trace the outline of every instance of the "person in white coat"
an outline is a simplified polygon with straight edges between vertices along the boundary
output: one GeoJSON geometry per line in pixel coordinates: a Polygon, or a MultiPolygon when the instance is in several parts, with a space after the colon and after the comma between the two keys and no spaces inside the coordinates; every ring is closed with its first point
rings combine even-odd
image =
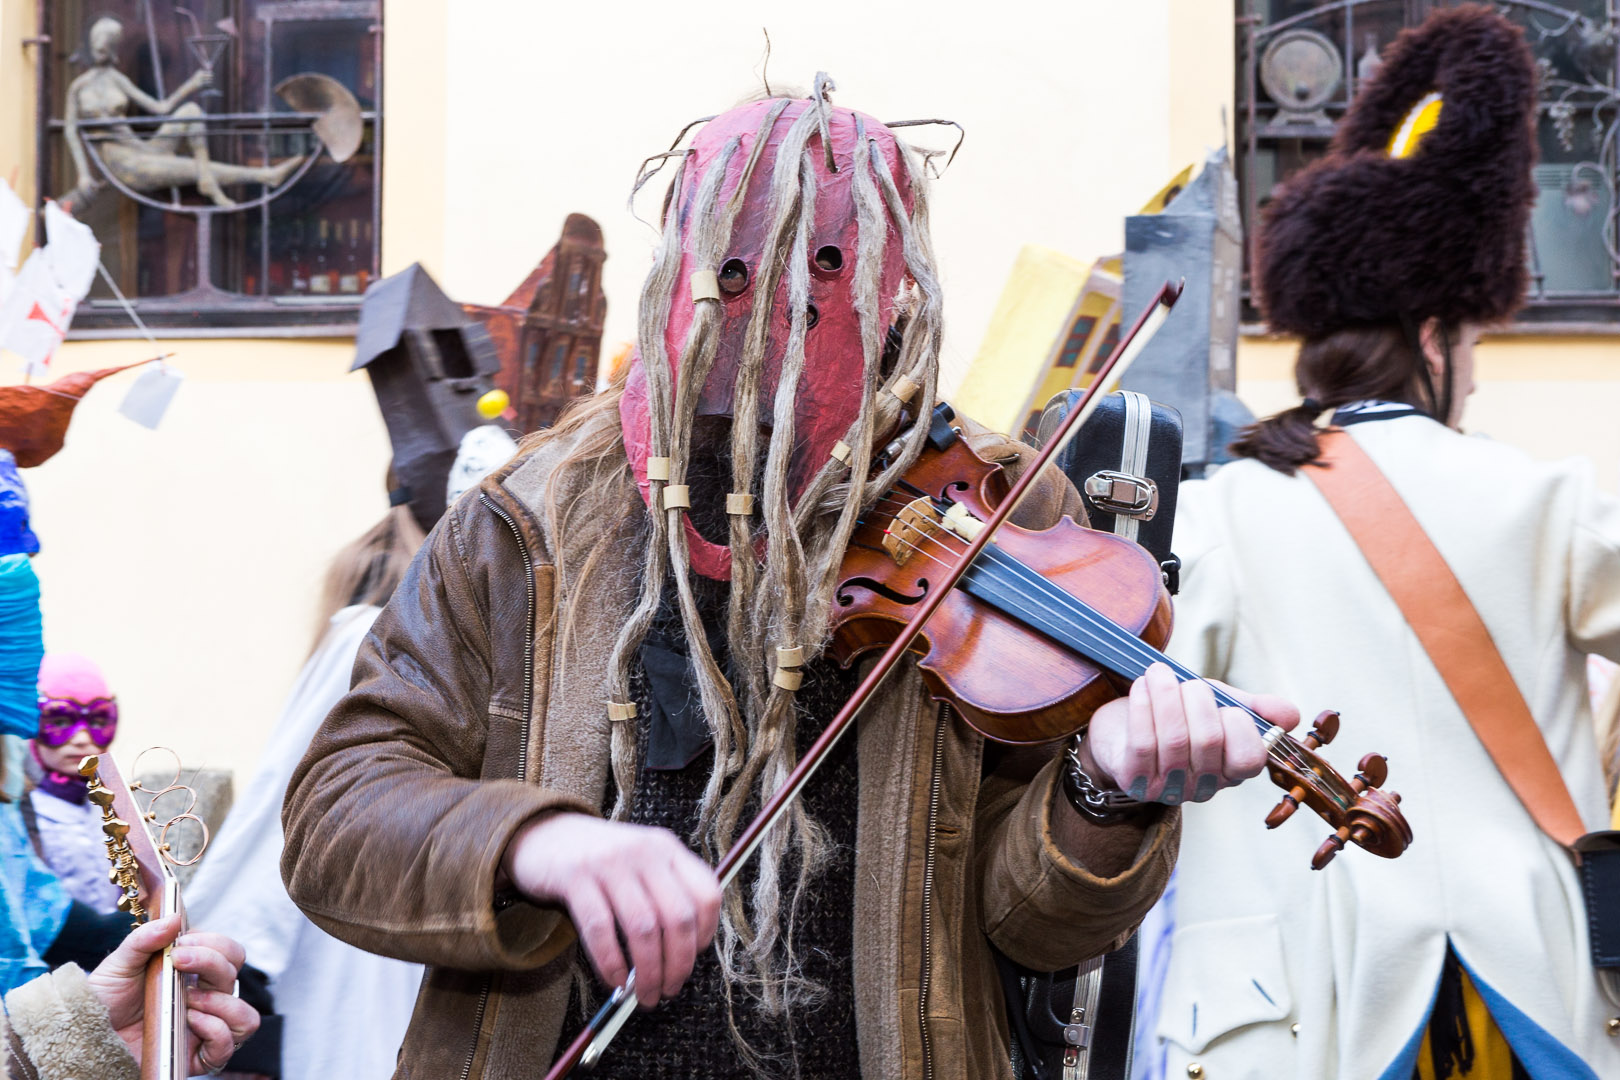
{"type": "Polygon", "coordinates": [[[1250,784],[1187,810],[1173,911],[1175,931],[1155,1024],[1162,1076],[1234,1080],[1587,1080],[1620,1077],[1619,1011],[1602,996],[1588,952],[1585,897],[1569,853],[1543,833],[1491,758],[1393,599],[1311,477],[1324,412],[1388,479],[1462,585],[1526,701],[1587,830],[1607,827],[1606,794],[1585,679],[1586,653],[1620,659],[1620,503],[1596,491],[1586,463],[1539,464],[1518,450],[1457,431],[1480,329],[1509,316],[1524,296],[1524,238],[1533,194],[1535,69],[1520,31],[1490,9],[1468,6],[1444,10],[1394,44],[1378,77],[1356,98],[1327,159],[1288,180],[1266,208],[1253,275],[1271,327],[1302,338],[1295,376],[1305,403],[1250,427],[1232,447],[1241,459],[1181,489],[1176,548],[1185,561],[1170,654],[1205,674],[1240,685],[1264,685],[1314,711],[1341,711],[1343,731],[1323,755],[1347,774],[1364,751],[1382,752],[1416,840],[1402,857],[1387,862],[1350,849],[1318,873],[1309,868],[1320,834],[1299,824],[1269,834],[1260,825],[1277,798],[1250,784]]]}
{"type": "Polygon", "coordinates": [[[281,1076],[287,1080],[383,1080],[392,1074],[421,979],[422,967],[358,950],[332,937],[311,923],[287,896],[278,872],[284,842],[279,811],[291,774],[328,711],[347,692],[358,648],[424,537],[407,509],[396,505],[381,522],[336,557],[328,574],[322,633],[288,697],[253,777],[248,781],[185,893],[192,922],[216,928],[241,942],[269,982],[281,1020],[281,1076]]]}

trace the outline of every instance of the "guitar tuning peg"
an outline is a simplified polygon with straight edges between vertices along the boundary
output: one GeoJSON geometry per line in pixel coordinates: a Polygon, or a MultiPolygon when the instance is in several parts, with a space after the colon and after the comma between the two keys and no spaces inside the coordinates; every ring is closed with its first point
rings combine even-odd
{"type": "Polygon", "coordinates": [[[1306,734],[1302,740],[1309,749],[1314,750],[1331,743],[1338,733],[1340,725],[1340,714],[1331,710],[1323,710],[1313,722],[1312,730],[1306,734]]]}

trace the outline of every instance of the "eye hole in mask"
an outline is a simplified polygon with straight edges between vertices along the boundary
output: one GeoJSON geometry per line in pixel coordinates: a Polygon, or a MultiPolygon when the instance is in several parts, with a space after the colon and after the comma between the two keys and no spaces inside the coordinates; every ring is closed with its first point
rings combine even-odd
{"type": "Polygon", "coordinates": [[[727,259],[722,265],[718,277],[718,284],[723,293],[734,296],[746,291],[749,281],[749,271],[745,262],[737,258],[727,259]]]}

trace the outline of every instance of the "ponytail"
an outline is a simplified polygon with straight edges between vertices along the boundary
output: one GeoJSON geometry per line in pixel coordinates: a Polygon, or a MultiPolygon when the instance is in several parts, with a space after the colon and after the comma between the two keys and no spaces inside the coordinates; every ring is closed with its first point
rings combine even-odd
{"type": "Polygon", "coordinates": [[[1254,458],[1287,475],[1293,475],[1296,469],[1320,456],[1315,423],[1324,408],[1315,398],[1307,398],[1300,404],[1260,420],[1243,429],[1229,447],[1233,456],[1254,458]]]}
{"type": "Polygon", "coordinates": [[[1296,387],[1305,400],[1300,404],[1260,420],[1243,429],[1229,447],[1233,456],[1252,458],[1288,476],[1320,457],[1316,421],[1323,412],[1356,401],[1373,399],[1403,402],[1432,412],[1435,406],[1433,391],[1426,391],[1428,372],[1421,350],[1413,346],[1398,324],[1347,329],[1302,343],[1296,363],[1296,387]]]}

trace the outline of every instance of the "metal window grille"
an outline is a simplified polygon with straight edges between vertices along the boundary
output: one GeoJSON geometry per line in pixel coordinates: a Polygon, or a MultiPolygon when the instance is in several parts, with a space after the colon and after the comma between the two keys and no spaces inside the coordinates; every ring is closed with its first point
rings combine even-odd
{"type": "MultiPolygon", "coordinates": [[[[1620,52],[1620,0],[1498,0],[1496,8],[1525,28],[1541,69],[1539,132],[1541,161],[1535,169],[1540,196],[1533,213],[1529,249],[1531,285],[1527,305],[1517,320],[1523,330],[1613,332],[1620,321],[1620,52]]],[[[1251,231],[1257,212],[1276,185],[1325,152],[1336,125],[1363,82],[1377,70],[1381,51],[1403,27],[1418,24],[1438,3],[1434,0],[1237,0],[1237,157],[1244,218],[1251,231]]],[[[1260,319],[1250,301],[1246,266],[1244,289],[1246,319],[1260,319]]]]}
{"type": "MultiPolygon", "coordinates": [[[[353,333],[361,297],[379,267],[382,128],[382,16],[380,0],[38,0],[37,182],[43,196],[62,197],[79,179],[69,151],[65,109],[70,86],[91,64],[87,34],[97,20],[110,15],[124,26],[115,65],[140,91],[162,100],[201,67],[212,67],[213,86],[188,98],[201,108],[208,156],[215,162],[259,167],[305,153],[319,145],[309,134],[316,115],[298,111],[276,96],[275,87],[289,76],[310,72],[331,76],[357,98],[363,130],[359,151],[341,165],[324,154],[305,162],[285,184],[240,183],[225,189],[239,208],[217,208],[193,186],[128,191],[93,157],[106,185],[80,213],[103,244],[103,262],[150,327],[168,336],[214,335],[301,336],[353,333]]],[[[80,136],[92,151],[111,139],[152,139],[172,129],[175,117],[148,113],[132,102],[125,112],[79,121],[80,136]]],[[[106,284],[100,282],[76,315],[73,337],[128,337],[134,330],[106,284]]]]}

